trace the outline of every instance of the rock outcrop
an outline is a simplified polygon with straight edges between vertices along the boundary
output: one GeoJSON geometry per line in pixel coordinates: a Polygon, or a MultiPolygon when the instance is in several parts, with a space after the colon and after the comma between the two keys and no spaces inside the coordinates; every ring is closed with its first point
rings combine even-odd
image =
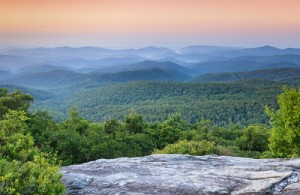
{"type": "Polygon", "coordinates": [[[75,165],[62,168],[63,180],[67,186],[67,194],[87,194],[91,195],[106,194],[161,194],[165,195],[182,194],[264,194],[300,194],[300,183],[298,183],[298,175],[300,171],[300,159],[256,159],[210,155],[204,156],[176,155],[153,155],[149,156],[136,158],[121,158],[108,160],[102,159],[79,165],[75,165]]]}

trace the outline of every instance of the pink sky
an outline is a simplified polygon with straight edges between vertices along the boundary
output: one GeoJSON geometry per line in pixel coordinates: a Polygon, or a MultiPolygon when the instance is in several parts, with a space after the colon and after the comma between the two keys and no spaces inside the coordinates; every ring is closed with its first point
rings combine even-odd
{"type": "Polygon", "coordinates": [[[270,44],[281,47],[300,47],[300,0],[294,0],[0,0],[0,46],[20,45],[37,46],[56,46],[63,45],[80,46],[87,45],[117,47],[136,47],[144,45],[156,45],[176,47],[192,44],[230,45],[237,46],[253,46],[270,44]]]}

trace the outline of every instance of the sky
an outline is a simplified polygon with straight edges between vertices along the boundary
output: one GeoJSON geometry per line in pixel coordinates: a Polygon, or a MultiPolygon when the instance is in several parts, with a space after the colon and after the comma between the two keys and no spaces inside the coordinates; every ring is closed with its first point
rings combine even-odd
{"type": "Polygon", "coordinates": [[[188,45],[208,45],[241,46],[249,47],[265,45],[271,45],[279,47],[300,47],[300,0],[0,0],[0,46],[67,46],[99,46],[115,48],[136,47],[151,45],[171,47],[180,47],[188,45]]]}

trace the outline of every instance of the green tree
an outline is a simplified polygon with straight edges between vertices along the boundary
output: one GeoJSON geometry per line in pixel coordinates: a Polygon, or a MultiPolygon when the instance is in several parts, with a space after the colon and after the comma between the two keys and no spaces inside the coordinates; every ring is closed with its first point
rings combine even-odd
{"type": "Polygon", "coordinates": [[[53,119],[47,112],[43,111],[37,111],[37,112],[31,115],[30,114],[30,118],[27,123],[29,128],[28,129],[34,139],[35,145],[43,151],[45,151],[49,152],[53,151],[51,140],[52,136],[58,131],[58,126],[53,119]]]}
{"type": "Polygon", "coordinates": [[[114,134],[118,131],[122,131],[123,127],[124,126],[120,123],[121,122],[115,119],[111,119],[113,120],[106,121],[104,124],[104,129],[105,133],[112,134],[116,135],[114,134]]]}
{"type": "Polygon", "coordinates": [[[284,86],[283,93],[279,95],[278,100],[279,110],[275,111],[267,107],[266,112],[269,116],[272,124],[272,128],[269,147],[271,151],[273,156],[282,157],[300,157],[300,144],[299,146],[300,140],[300,91],[293,88],[288,89],[288,88],[284,86]]]}
{"type": "Polygon", "coordinates": [[[0,88],[0,118],[8,112],[8,110],[14,110],[27,111],[29,107],[31,102],[33,101],[33,97],[30,95],[26,94],[22,94],[20,90],[17,90],[11,93],[9,93],[7,89],[3,88],[0,88]]]}
{"type": "Polygon", "coordinates": [[[82,135],[85,135],[87,130],[89,126],[89,122],[80,116],[78,111],[77,108],[73,107],[69,110],[69,116],[67,120],[62,123],[61,124],[62,127],[67,129],[76,131],[77,132],[82,135]]]}
{"type": "Polygon", "coordinates": [[[66,190],[61,180],[62,175],[58,171],[59,167],[54,165],[56,162],[56,158],[46,153],[41,153],[34,145],[34,141],[32,137],[28,132],[28,128],[25,122],[28,118],[24,111],[9,111],[4,116],[3,120],[0,121],[0,194],[22,194],[26,195],[37,194],[61,194],[66,190]]]}
{"type": "Polygon", "coordinates": [[[76,108],[72,108],[69,112],[69,116],[68,119],[58,125],[59,130],[53,135],[51,141],[55,147],[55,149],[58,153],[58,157],[63,161],[63,165],[76,164],[81,163],[86,161],[86,155],[84,152],[88,145],[88,141],[87,139],[90,122],[82,118],[79,114],[76,108]]]}
{"type": "Polygon", "coordinates": [[[179,134],[180,134],[179,130],[171,126],[166,123],[161,123],[163,124],[159,124],[155,136],[157,148],[161,149],[165,147],[166,145],[174,143],[179,139],[179,134]]]}
{"type": "Polygon", "coordinates": [[[243,134],[240,138],[239,141],[239,146],[241,150],[246,150],[262,152],[268,150],[269,138],[269,128],[268,128],[264,125],[251,125],[244,129],[243,134]]]}
{"type": "Polygon", "coordinates": [[[175,142],[177,143],[167,145],[166,147],[161,150],[157,150],[153,152],[159,154],[166,154],[164,153],[171,154],[181,154],[200,155],[213,154],[216,146],[214,142],[212,142],[205,140],[199,142],[195,141],[192,141],[182,140],[178,142],[175,142]]]}
{"type": "Polygon", "coordinates": [[[130,114],[126,116],[125,123],[125,127],[126,131],[127,131],[131,133],[141,133],[143,132],[146,125],[141,115],[139,114],[130,114]]]}
{"type": "MultiPolygon", "coordinates": [[[[187,123],[182,119],[181,115],[177,114],[176,114],[168,116],[168,119],[158,125],[154,135],[153,135],[156,141],[156,145],[158,149],[161,149],[165,147],[166,145],[176,143],[174,142],[178,141],[181,135],[182,134],[189,129],[189,127],[187,123]]],[[[186,137],[186,135],[182,135],[182,137],[186,137]]]]}

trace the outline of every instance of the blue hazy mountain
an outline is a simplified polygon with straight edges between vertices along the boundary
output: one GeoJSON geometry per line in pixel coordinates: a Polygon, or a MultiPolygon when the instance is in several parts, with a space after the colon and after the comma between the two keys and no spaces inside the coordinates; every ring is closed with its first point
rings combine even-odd
{"type": "Polygon", "coordinates": [[[236,47],[230,47],[218,46],[200,45],[191,45],[189,46],[188,46],[178,50],[181,53],[191,53],[204,54],[208,54],[219,53],[229,51],[234,51],[239,50],[244,48],[236,47]]]}
{"type": "Polygon", "coordinates": [[[31,73],[48,72],[58,70],[70,70],[69,68],[62,66],[56,66],[50,65],[44,64],[46,65],[34,65],[25,67],[18,70],[18,73],[31,73]]]}
{"type": "Polygon", "coordinates": [[[179,49],[172,49],[152,46],[140,48],[118,49],[95,47],[65,47],[45,48],[41,47],[37,48],[18,48],[3,50],[0,53],[0,69],[10,71],[35,72],[40,71],[49,70],[64,69],[82,73],[92,72],[97,71],[101,72],[112,73],[153,68],[168,69],[173,69],[184,74],[188,74],[193,76],[207,73],[226,72],[249,71],[260,69],[283,67],[297,67],[300,63],[300,49],[292,48],[282,49],[270,46],[257,47],[253,48],[226,47],[218,46],[192,45],[179,49]]]}
{"type": "MultiPolygon", "coordinates": [[[[112,68],[113,72],[127,71],[138,70],[149,69],[153,68],[166,69],[172,69],[178,71],[178,72],[187,73],[190,71],[188,68],[181,66],[180,65],[170,61],[161,61],[163,62],[157,61],[146,60],[141,62],[127,65],[125,66],[113,66],[112,68]]],[[[101,72],[101,69],[100,70],[101,72]]]]}
{"type": "Polygon", "coordinates": [[[5,70],[15,71],[17,70],[25,67],[37,63],[28,57],[19,56],[15,55],[10,55],[0,54],[0,69],[5,70]]]}
{"type": "Polygon", "coordinates": [[[10,71],[6,70],[0,70],[0,80],[2,80],[8,78],[12,76],[12,73],[10,71]]]}
{"type": "Polygon", "coordinates": [[[191,67],[194,71],[195,74],[216,73],[228,72],[249,71],[272,68],[289,67],[300,67],[300,65],[295,63],[286,61],[272,62],[259,62],[252,60],[227,60],[223,61],[208,61],[195,64],[191,67]]]}
{"type": "Polygon", "coordinates": [[[231,59],[232,61],[247,60],[251,60],[257,62],[273,63],[284,62],[290,62],[298,64],[300,64],[300,55],[292,54],[283,54],[281,55],[260,56],[255,55],[251,56],[242,56],[231,59]]]}
{"type": "Polygon", "coordinates": [[[238,50],[230,51],[226,51],[224,52],[224,56],[230,57],[247,56],[267,56],[280,55],[291,54],[300,55],[300,49],[296,48],[290,48],[282,49],[266,45],[266,46],[259,47],[253,48],[246,48],[238,50]]]}
{"type": "Polygon", "coordinates": [[[16,74],[7,79],[1,81],[1,84],[5,84],[16,85],[24,87],[29,87],[42,89],[46,88],[50,88],[54,86],[58,87],[66,85],[70,83],[73,83],[81,79],[82,75],[83,74],[72,72],[74,71],[58,70],[53,70],[55,71],[45,72],[30,72],[16,74]]]}
{"type": "Polygon", "coordinates": [[[46,63],[56,66],[64,66],[80,72],[90,72],[95,70],[99,70],[107,72],[114,72],[114,70],[109,70],[114,66],[122,66],[140,62],[144,60],[144,58],[137,56],[128,56],[126,57],[110,57],[97,60],[91,60],[79,58],[75,58],[52,61],[47,61],[46,63]],[[87,71],[84,70],[89,70],[87,71]]]}
{"type": "Polygon", "coordinates": [[[2,84],[7,84],[40,89],[45,89],[67,87],[74,86],[78,88],[83,88],[89,86],[96,86],[102,83],[123,82],[144,80],[145,81],[168,81],[179,82],[186,81],[191,79],[191,77],[178,71],[174,69],[160,68],[150,67],[146,69],[135,70],[112,73],[90,72],[92,73],[80,73],[68,70],[57,69],[47,72],[25,72],[13,75],[7,79],[2,79],[0,82],[2,84]]]}
{"type": "Polygon", "coordinates": [[[249,79],[253,79],[257,78],[269,80],[279,80],[296,78],[300,78],[300,68],[274,68],[270,69],[264,69],[246,72],[237,72],[219,73],[215,73],[215,74],[211,73],[200,75],[194,78],[193,81],[198,82],[223,82],[236,81],[249,79]]]}

